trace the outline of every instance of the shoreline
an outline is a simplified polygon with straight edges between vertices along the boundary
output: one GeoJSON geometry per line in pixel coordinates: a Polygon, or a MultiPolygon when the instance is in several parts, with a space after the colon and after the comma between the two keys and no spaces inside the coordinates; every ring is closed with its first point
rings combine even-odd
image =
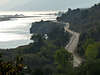
{"type": "MultiPolygon", "coordinates": [[[[22,48],[23,47],[28,46],[28,45],[33,43],[33,42],[30,38],[30,41],[29,39],[30,43],[24,45],[20,45],[16,47],[12,48],[0,48],[0,50],[13,50],[18,48],[22,48]]],[[[57,21],[55,20],[46,20],[51,22],[53,21],[57,21]]],[[[32,33],[28,32],[32,35],[34,34],[32,33]]],[[[30,24],[34,23],[36,22],[33,22],[30,24]]],[[[45,20],[44,22],[46,22],[45,20]]],[[[8,21],[9,21],[9,20],[8,19],[8,21]]],[[[40,22],[40,21],[39,20],[39,22],[40,22]]],[[[31,27],[32,27],[32,26],[31,25],[31,27]]],[[[15,41],[16,41],[16,40],[15,39],[15,41]]],[[[19,41],[20,41],[20,40],[19,39],[19,41]]]]}

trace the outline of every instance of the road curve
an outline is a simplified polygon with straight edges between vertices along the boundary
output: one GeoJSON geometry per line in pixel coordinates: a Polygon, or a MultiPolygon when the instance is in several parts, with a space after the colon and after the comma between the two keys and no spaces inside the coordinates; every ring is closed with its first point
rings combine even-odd
{"type": "Polygon", "coordinates": [[[56,20],[52,22],[62,23],[67,25],[65,26],[64,27],[65,31],[68,31],[71,35],[72,33],[72,36],[69,42],[65,47],[65,51],[66,50],[71,53],[72,53],[74,58],[73,65],[74,67],[78,67],[80,64],[81,66],[81,64],[83,61],[83,59],[78,56],[75,52],[76,49],[79,41],[79,38],[80,34],[69,29],[70,24],[69,23],[59,22],[57,22],[56,20]]]}
{"type": "Polygon", "coordinates": [[[79,38],[80,34],[69,29],[69,25],[70,27],[69,23],[64,23],[67,25],[64,27],[65,31],[67,31],[72,34],[72,36],[69,42],[65,47],[65,49],[69,51],[69,52],[73,54],[74,60],[74,61],[73,63],[74,67],[78,67],[80,64],[81,66],[81,64],[83,61],[83,59],[76,55],[75,52],[76,49],[79,41],[79,38]]]}

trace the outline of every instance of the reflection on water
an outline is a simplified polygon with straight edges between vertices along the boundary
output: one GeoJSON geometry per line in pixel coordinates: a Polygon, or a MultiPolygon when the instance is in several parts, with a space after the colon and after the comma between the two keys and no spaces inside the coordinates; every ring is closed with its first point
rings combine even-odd
{"type": "MultiPolygon", "coordinates": [[[[34,16],[32,15],[36,16],[40,16],[39,17],[35,17],[25,18],[21,18],[13,19],[9,21],[1,21],[0,24],[0,48],[6,49],[7,48],[14,48],[22,45],[26,45],[30,43],[31,42],[33,41],[30,40],[31,34],[29,32],[30,26],[31,28],[31,23],[36,21],[45,20],[55,20],[56,18],[56,16],[55,15],[33,15],[37,13],[36,12],[34,13],[35,12],[30,12],[26,13],[28,12],[24,12],[23,11],[24,15],[28,15],[29,17],[29,15],[34,16]]],[[[9,12],[8,15],[11,14],[9,15],[13,14],[17,14],[14,12],[14,13],[9,12]]],[[[0,13],[2,15],[7,15],[7,13],[2,13],[4,14],[0,13]]],[[[21,13],[19,12],[18,14],[22,14],[22,11],[21,13]]],[[[40,14],[39,11],[38,13],[40,14]]],[[[47,14],[47,12],[45,13],[47,14]]],[[[50,13],[49,11],[48,13],[50,13]]],[[[53,13],[55,13],[54,11],[53,13]]]]}

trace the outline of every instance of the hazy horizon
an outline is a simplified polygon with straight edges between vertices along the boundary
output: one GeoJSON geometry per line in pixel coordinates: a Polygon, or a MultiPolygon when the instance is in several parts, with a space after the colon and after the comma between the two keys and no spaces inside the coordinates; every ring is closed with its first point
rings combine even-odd
{"type": "Polygon", "coordinates": [[[93,1],[89,0],[83,0],[85,1],[79,0],[74,0],[76,1],[68,0],[58,0],[60,1],[56,0],[4,0],[0,2],[0,11],[54,11],[67,10],[69,8],[73,9],[78,8],[87,8],[93,6],[94,4],[98,4],[100,1],[98,0],[94,0],[96,1],[92,0],[93,1]]]}

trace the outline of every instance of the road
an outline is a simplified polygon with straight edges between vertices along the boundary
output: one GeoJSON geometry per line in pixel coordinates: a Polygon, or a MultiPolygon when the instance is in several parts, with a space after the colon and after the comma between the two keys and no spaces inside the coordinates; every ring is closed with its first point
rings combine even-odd
{"type": "Polygon", "coordinates": [[[75,51],[77,47],[79,40],[79,38],[80,34],[69,29],[69,25],[70,27],[69,23],[66,23],[66,26],[64,27],[65,31],[67,31],[72,34],[72,36],[69,42],[65,47],[65,49],[69,51],[69,52],[73,54],[74,60],[73,65],[75,66],[73,67],[78,67],[80,64],[81,66],[81,64],[83,61],[82,57],[81,59],[78,55],[76,55],[75,51]]]}
{"type": "Polygon", "coordinates": [[[72,53],[74,58],[73,65],[74,67],[78,67],[80,64],[81,66],[81,64],[84,60],[77,55],[77,53],[75,53],[75,51],[77,47],[79,40],[79,38],[80,34],[69,29],[70,24],[69,23],[59,22],[57,22],[56,20],[52,22],[62,23],[67,25],[64,27],[65,31],[68,31],[71,35],[72,33],[72,36],[69,42],[65,47],[65,51],[66,50],[71,53],[72,53]]]}

